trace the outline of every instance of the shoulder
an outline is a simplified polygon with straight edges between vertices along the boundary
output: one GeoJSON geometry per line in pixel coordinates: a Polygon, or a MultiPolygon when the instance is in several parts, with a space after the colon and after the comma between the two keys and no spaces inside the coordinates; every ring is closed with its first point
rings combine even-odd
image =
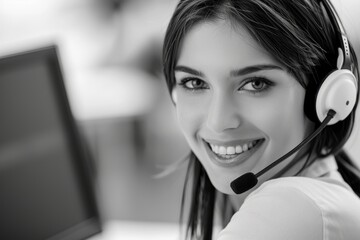
{"type": "Polygon", "coordinates": [[[330,182],[315,179],[300,177],[289,177],[269,181],[263,184],[248,197],[240,209],[233,217],[227,227],[221,232],[219,236],[221,240],[236,239],[249,239],[254,240],[261,239],[276,240],[287,239],[310,239],[343,239],[342,237],[347,236],[347,239],[357,239],[360,233],[357,226],[360,221],[360,200],[352,192],[340,185],[330,182]]]}

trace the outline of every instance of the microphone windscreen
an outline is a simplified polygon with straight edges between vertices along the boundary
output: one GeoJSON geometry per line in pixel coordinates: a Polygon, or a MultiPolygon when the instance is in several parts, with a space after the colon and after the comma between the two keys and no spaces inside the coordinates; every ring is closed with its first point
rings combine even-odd
{"type": "Polygon", "coordinates": [[[257,184],[258,180],[254,173],[250,172],[248,172],[237,178],[233,181],[232,181],[230,185],[232,189],[236,194],[240,194],[247,191],[253,187],[257,184]]]}

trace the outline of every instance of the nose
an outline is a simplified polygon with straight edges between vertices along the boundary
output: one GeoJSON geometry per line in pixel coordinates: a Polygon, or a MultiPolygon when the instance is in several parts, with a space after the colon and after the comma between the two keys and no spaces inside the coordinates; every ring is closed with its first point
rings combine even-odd
{"type": "Polygon", "coordinates": [[[231,129],[235,129],[239,127],[243,121],[241,116],[239,107],[236,102],[231,95],[225,93],[221,94],[214,94],[209,104],[208,110],[207,121],[207,127],[213,131],[219,133],[223,132],[223,131],[231,129]]]}

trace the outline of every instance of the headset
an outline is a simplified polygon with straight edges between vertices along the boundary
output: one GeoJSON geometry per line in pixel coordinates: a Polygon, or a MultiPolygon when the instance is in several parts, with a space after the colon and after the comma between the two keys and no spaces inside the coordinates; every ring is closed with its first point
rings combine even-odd
{"type": "Polygon", "coordinates": [[[333,5],[329,0],[321,0],[320,5],[324,13],[326,13],[338,36],[340,45],[338,52],[338,56],[336,69],[328,74],[328,75],[317,88],[313,93],[315,93],[315,97],[306,95],[305,100],[305,104],[310,104],[317,117],[316,121],[320,121],[321,125],[298,145],[290,151],[257,173],[248,172],[233,180],[230,185],[232,189],[236,194],[240,194],[254,187],[257,183],[259,177],[286,159],[307,144],[314,138],[328,125],[333,125],[349,116],[353,110],[357,100],[358,90],[358,86],[357,79],[352,72],[352,65],[350,48],[347,37],[345,33],[344,28],[340,21],[333,5]]]}
{"type": "Polygon", "coordinates": [[[351,55],[348,40],[343,26],[340,21],[332,4],[329,0],[323,0],[319,3],[328,17],[335,30],[338,37],[338,41],[340,44],[338,53],[337,68],[328,75],[322,82],[315,92],[315,100],[313,101],[306,99],[305,102],[315,106],[317,118],[321,123],[325,118],[328,111],[332,108],[336,113],[336,114],[327,125],[331,125],[345,119],[352,111],[356,102],[358,91],[358,85],[357,80],[351,70],[351,55]]]}

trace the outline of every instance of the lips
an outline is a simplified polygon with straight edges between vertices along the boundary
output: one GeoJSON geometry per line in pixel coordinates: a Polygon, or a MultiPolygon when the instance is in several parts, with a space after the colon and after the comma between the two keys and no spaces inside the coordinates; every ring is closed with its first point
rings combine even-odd
{"type": "Polygon", "coordinates": [[[264,139],[257,139],[255,140],[242,141],[238,143],[226,144],[211,142],[205,141],[208,154],[209,154],[216,164],[226,167],[231,167],[235,165],[239,164],[245,161],[252,156],[254,152],[258,150],[264,141],[264,139]]]}

